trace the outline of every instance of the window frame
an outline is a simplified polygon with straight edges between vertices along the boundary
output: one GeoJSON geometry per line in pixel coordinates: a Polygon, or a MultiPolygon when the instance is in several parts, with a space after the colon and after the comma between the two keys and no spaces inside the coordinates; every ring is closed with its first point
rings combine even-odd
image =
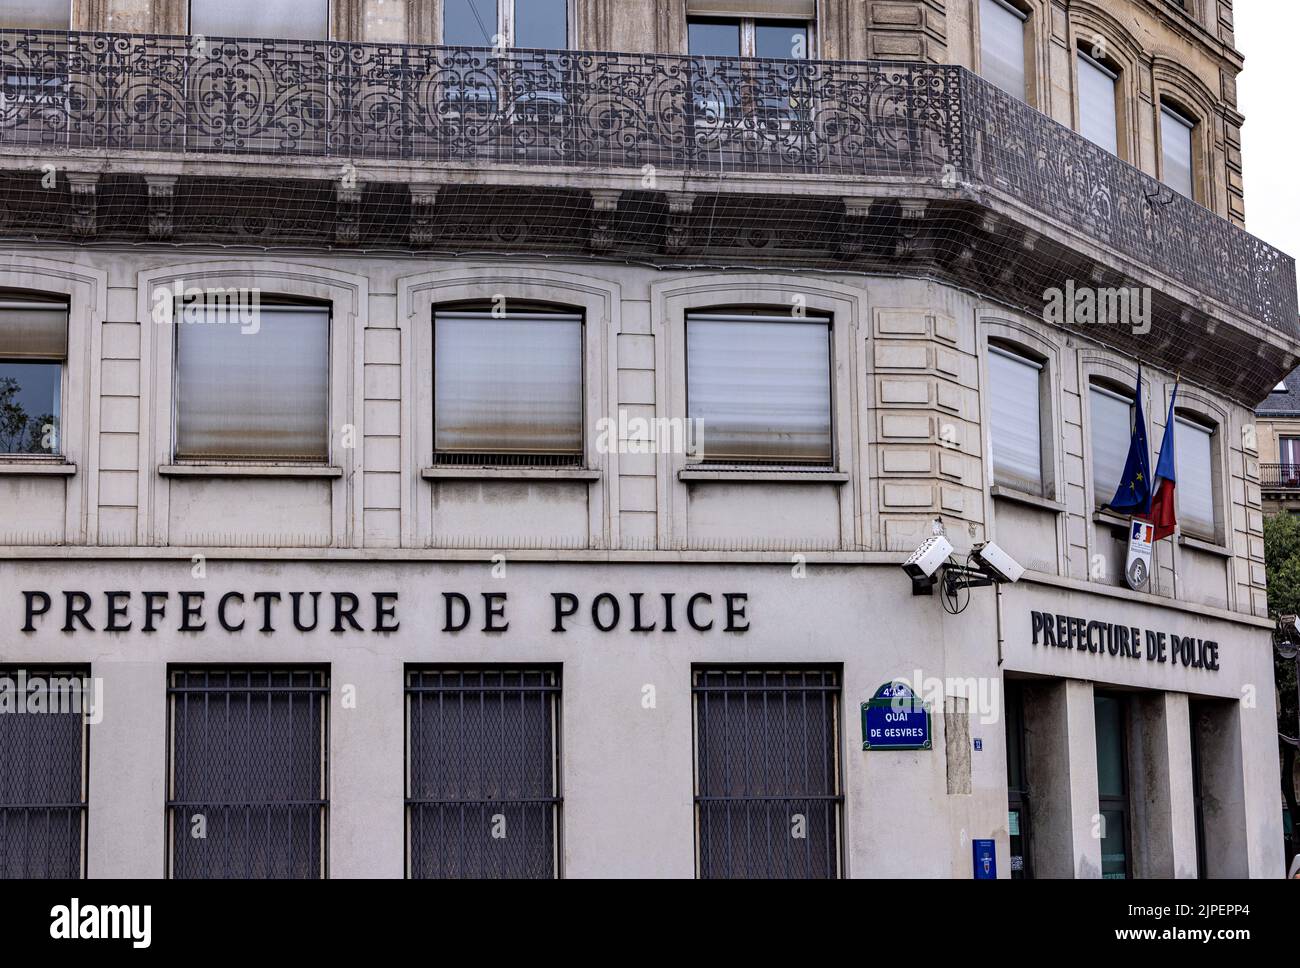
{"type": "Polygon", "coordinates": [[[708,459],[707,448],[703,458],[692,462],[695,466],[706,467],[819,471],[832,470],[840,464],[837,440],[834,376],[835,372],[835,321],[833,315],[816,312],[798,316],[779,314],[778,307],[767,308],[759,306],[733,307],[699,307],[688,310],[683,318],[683,370],[685,378],[683,387],[684,415],[688,421],[693,419],[690,403],[690,381],[689,330],[693,318],[713,322],[725,322],[727,317],[734,317],[739,322],[743,322],[742,317],[752,317],[755,321],[804,324],[814,326],[825,325],[827,332],[827,412],[829,452],[825,461],[777,461],[751,457],[742,459],[730,458],[715,460],[708,459]]]}
{"type": "Polygon", "coordinates": [[[1182,107],[1181,103],[1162,95],[1155,100],[1158,171],[1159,180],[1173,191],[1195,202],[1203,203],[1203,186],[1200,141],[1202,125],[1195,115],[1182,107]],[[1190,193],[1184,194],[1166,180],[1166,166],[1167,156],[1164,129],[1164,119],[1167,114],[1172,122],[1187,128],[1189,156],[1187,160],[1190,180],[1190,193]]]}
{"type": "Polygon", "coordinates": [[[986,352],[1033,366],[1038,370],[1039,491],[1025,490],[1016,484],[999,481],[997,467],[992,414],[993,386],[991,377],[986,380],[987,393],[987,427],[989,478],[994,487],[1016,494],[1022,494],[1038,500],[1056,501],[1059,477],[1055,467],[1055,448],[1051,445],[1054,411],[1052,398],[1053,377],[1050,358],[1020,343],[991,334],[986,342],[986,352]]]}
{"type": "MultiPolygon", "coordinates": [[[[1037,103],[1036,90],[1037,73],[1036,56],[1037,33],[1035,15],[1038,11],[1032,7],[1026,9],[1012,0],[988,0],[1020,19],[1022,27],[1022,68],[1024,84],[1023,97],[1017,98],[1033,107],[1037,103]]],[[[1014,93],[1005,90],[984,74],[984,41],[987,26],[983,21],[983,1],[974,4],[977,36],[974,49],[978,62],[978,75],[995,87],[1014,97],[1014,93]]]]}
{"type": "Polygon", "coordinates": [[[577,307],[520,302],[521,308],[510,309],[500,318],[554,316],[566,321],[574,317],[580,328],[578,370],[581,383],[579,387],[579,447],[571,454],[520,453],[439,451],[437,447],[437,343],[436,330],[439,313],[470,314],[493,317],[491,303],[473,302],[467,306],[455,304],[435,304],[431,306],[429,363],[432,385],[432,410],[430,414],[433,430],[433,448],[420,459],[429,460],[432,466],[466,466],[540,468],[586,468],[590,431],[586,417],[588,406],[588,375],[585,363],[588,355],[588,334],[585,312],[577,307]]]}
{"type": "MultiPolygon", "coordinates": [[[[265,39],[287,41],[294,43],[324,43],[335,39],[333,29],[336,4],[339,0],[314,0],[324,5],[324,37],[290,37],[276,36],[265,39]]],[[[190,36],[212,36],[236,39],[263,39],[261,34],[251,34],[246,31],[228,34],[207,32],[195,32],[193,25],[193,13],[196,5],[204,0],[188,0],[184,10],[186,33],[190,36]]],[[[213,0],[206,0],[211,5],[213,0]]]]}
{"type": "MultiPolygon", "coordinates": [[[[1109,377],[1094,375],[1087,379],[1089,424],[1088,428],[1089,446],[1088,461],[1090,465],[1088,471],[1089,485],[1093,495],[1092,507],[1094,511],[1099,511],[1102,505],[1114,497],[1114,493],[1106,494],[1097,491],[1096,473],[1098,464],[1095,452],[1092,448],[1093,437],[1098,430],[1091,394],[1095,391],[1127,405],[1130,411],[1130,422],[1136,397],[1136,390],[1126,392],[1116,389],[1117,382],[1109,377]]],[[[1132,428],[1127,430],[1126,441],[1131,438],[1132,428]]],[[[1150,435],[1148,427],[1148,440],[1150,435]]]]}
{"type": "Polygon", "coordinates": [[[1126,103],[1124,95],[1125,71],[1123,66],[1108,58],[1104,60],[1092,56],[1081,45],[1076,48],[1073,68],[1075,75],[1075,88],[1074,107],[1076,124],[1075,131],[1087,139],[1090,143],[1122,160],[1127,160],[1127,122],[1126,103]],[[1084,130],[1083,86],[1081,64],[1085,62],[1102,73],[1108,75],[1113,82],[1114,100],[1115,148],[1113,152],[1105,145],[1100,144],[1089,137],[1084,130]]]}
{"type": "Polygon", "coordinates": [[[325,374],[326,381],[324,425],[326,446],[324,456],[309,458],[263,457],[241,455],[203,456],[184,457],[179,451],[180,415],[180,331],[183,324],[179,322],[181,307],[174,305],[171,373],[172,383],[170,396],[172,409],[170,454],[172,464],[182,466],[199,466],[332,467],[335,455],[334,428],[338,422],[335,418],[333,357],[336,324],[333,305],[305,300],[280,301],[278,297],[273,297],[276,301],[259,307],[259,312],[325,310],[327,327],[325,343],[327,351],[325,374]]]}
{"type": "MultiPolygon", "coordinates": [[[[1214,519],[1210,530],[1206,531],[1194,524],[1190,528],[1182,513],[1181,496],[1186,493],[1185,486],[1176,485],[1175,490],[1176,511],[1179,535],[1219,546],[1226,544],[1224,537],[1226,519],[1223,505],[1225,488],[1222,467],[1222,424],[1197,409],[1175,406],[1174,421],[1198,431],[1207,432],[1209,439],[1209,456],[1210,502],[1214,519]]],[[[1176,474],[1178,457],[1183,451],[1175,444],[1176,474]]],[[[1157,468],[1153,462],[1152,471],[1154,477],[1157,468]]]]}
{"type": "MultiPolygon", "coordinates": [[[[1124,880],[1132,880],[1135,876],[1135,852],[1132,834],[1133,790],[1130,759],[1130,727],[1131,705],[1129,696],[1123,693],[1105,690],[1095,690],[1093,695],[1094,703],[1094,726],[1098,699],[1107,699],[1115,702],[1118,706],[1120,763],[1121,779],[1124,791],[1122,795],[1102,795],[1100,788],[1100,762],[1099,743],[1094,765],[1098,779],[1098,817],[1103,818],[1107,809],[1121,812],[1123,830],[1121,834],[1125,850],[1124,880]]],[[[1104,859],[1100,863],[1104,872],[1104,859]]],[[[1102,842],[1099,837],[1099,850],[1102,842]]]]}
{"type": "Polygon", "coordinates": [[[65,351],[62,359],[40,357],[20,358],[0,353],[0,364],[21,364],[58,365],[59,371],[55,385],[55,428],[57,445],[53,452],[0,452],[0,468],[6,465],[12,467],[26,463],[39,464],[67,464],[65,435],[66,409],[65,402],[70,391],[70,361],[72,350],[72,304],[70,298],[44,293],[23,293],[0,290],[0,310],[7,308],[61,308],[65,317],[65,351]]]}
{"type": "MultiPolygon", "coordinates": [[[[522,0],[496,0],[497,16],[497,32],[487,43],[467,46],[509,50],[529,50],[542,48],[520,47],[516,44],[516,28],[515,5],[522,0]],[[500,45],[494,42],[499,39],[500,45]]],[[[577,3],[573,0],[566,0],[566,42],[562,50],[574,50],[578,34],[577,27],[577,3]]],[[[438,44],[446,44],[446,1],[442,0],[439,6],[437,21],[438,44]]]]}
{"type": "Polygon", "coordinates": [[[33,27],[29,24],[15,24],[9,27],[0,21],[0,29],[11,30],[18,30],[27,29],[35,31],[67,31],[75,29],[74,7],[79,0],[62,0],[67,12],[67,24],[62,26],[53,26],[33,27]]]}
{"type": "Polygon", "coordinates": [[[796,16],[784,17],[777,15],[753,15],[699,14],[688,13],[686,20],[686,55],[712,60],[722,59],[724,55],[696,54],[690,50],[689,31],[691,23],[737,24],[739,34],[739,54],[726,56],[737,56],[741,58],[808,60],[815,57],[817,39],[816,30],[816,18],[808,19],[796,16]],[[806,35],[806,52],[803,58],[769,58],[757,53],[757,27],[763,26],[788,25],[802,25],[806,35]]]}
{"type": "MultiPolygon", "coordinates": [[[[549,880],[563,879],[565,854],[564,823],[564,714],[563,669],[559,663],[522,664],[518,663],[447,664],[407,663],[403,671],[404,730],[404,827],[404,877],[408,880],[418,880],[414,873],[413,832],[412,812],[415,807],[449,802],[413,797],[414,752],[412,738],[413,695],[421,692],[436,691],[463,695],[467,692],[507,694],[511,692],[540,692],[549,699],[549,714],[551,725],[551,754],[549,760],[551,795],[545,799],[551,806],[552,868],[549,880]],[[480,678],[492,674],[503,676],[514,673],[519,675],[540,674],[544,681],[537,685],[493,688],[485,684],[478,686],[464,683],[465,674],[477,674],[480,678]],[[416,683],[420,676],[439,674],[461,674],[461,689],[433,687],[416,683]]],[[[476,804],[482,808],[493,803],[509,803],[513,801],[488,798],[457,801],[465,805],[476,804]]]]}
{"type": "MultiPolygon", "coordinates": [[[[1032,860],[1032,791],[1029,783],[1025,717],[1025,680],[1003,678],[1003,695],[1006,726],[1007,760],[1008,811],[1019,814],[1022,868],[1019,872],[1009,868],[1009,879],[1034,879],[1032,860]],[[1012,786],[1010,774],[1013,760],[1013,750],[1015,760],[1020,765],[1021,787],[1012,786]]],[[[1010,818],[1008,816],[1008,836],[1010,840],[1010,818]]]]}

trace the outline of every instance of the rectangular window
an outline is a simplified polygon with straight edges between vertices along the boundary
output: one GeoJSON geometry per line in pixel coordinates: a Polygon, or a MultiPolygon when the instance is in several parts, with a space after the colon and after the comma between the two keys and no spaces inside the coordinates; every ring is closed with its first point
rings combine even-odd
{"type": "Polygon", "coordinates": [[[742,29],[740,20],[716,20],[691,18],[688,22],[688,53],[693,56],[710,57],[741,57],[741,37],[742,29]]]}
{"type": "Polygon", "coordinates": [[[523,462],[581,464],[583,452],[583,318],[577,314],[515,312],[500,316],[478,311],[447,311],[434,313],[434,434],[435,460],[458,463],[468,457],[523,462]]]}
{"type": "Polygon", "coordinates": [[[327,40],[329,36],[329,0],[190,0],[190,34],[217,37],[313,40],[327,40]]]}
{"type": "Polygon", "coordinates": [[[1213,465],[1214,429],[1182,417],[1175,417],[1175,458],[1177,518],[1182,531],[1213,540],[1217,534],[1213,465]]]}
{"type": "Polygon", "coordinates": [[[326,758],[328,675],[323,669],[237,669],[191,668],[169,670],[168,876],[173,878],[312,879],[325,877],[327,799],[326,758]]]}
{"type": "Polygon", "coordinates": [[[1031,877],[1028,854],[1030,810],[1025,751],[1024,698],[1023,685],[1014,680],[1004,680],[1008,777],[1008,829],[1010,845],[1010,878],[1015,879],[1026,879],[1031,877]]]}
{"type": "Polygon", "coordinates": [[[495,39],[502,33],[498,21],[497,0],[444,0],[443,43],[448,46],[489,47],[496,46],[495,39]]]}
{"type": "Polygon", "coordinates": [[[513,0],[512,34],[511,47],[537,49],[564,49],[569,47],[569,13],[567,0],[513,0]]]}
{"type": "Polygon", "coordinates": [[[0,686],[23,706],[23,711],[0,711],[0,879],[77,879],[85,877],[85,856],[88,778],[88,677],[84,671],[54,671],[0,667],[0,686]],[[33,705],[41,695],[41,707],[33,705]]]}
{"type": "Polygon", "coordinates": [[[1176,191],[1189,198],[1194,197],[1193,158],[1193,139],[1194,123],[1169,107],[1161,107],[1161,140],[1163,160],[1163,181],[1176,191]]]}
{"type": "Polygon", "coordinates": [[[749,57],[780,59],[805,59],[811,56],[811,23],[805,20],[776,20],[745,18],[704,18],[690,17],[688,21],[688,53],[693,56],[730,58],[749,57]]]}
{"type": "Polygon", "coordinates": [[[1126,465],[1131,438],[1133,415],[1133,400],[1114,391],[1092,384],[1089,396],[1091,430],[1092,476],[1095,505],[1101,506],[1114,498],[1126,465]]]}
{"type": "Polygon", "coordinates": [[[1300,472],[1300,437],[1290,436],[1281,436],[1278,442],[1280,462],[1285,466],[1285,473],[1293,475],[1300,472]]]}
{"type": "Polygon", "coordinates": [[[1114,154],[1119,153],[1117,102],[1117,74],[1082,52],[1078,52],[1078,68],[1080,132],[1095,143],[1114,154]]]}
{"type": "Polygon", "coordinates": [[[686,322],[687,409],[690,419],[700,422],[700,445],[707,461],[829,464],[833,461],[831,404],[830,318],[701,313],[688,315],[686,322]]]}
{"type": "Polygon", "coordinates": [[[0,7],[0,28],[10,29],[53,30],[66,30],[70,28],[71,20],[71,0],[6,0],[0,7]]]}
{"type": "Polygon", "coordinates": [[[995,483],[1035,495],[1043,494],[1040,387],[1042,364],[998,347],[990,346],[988,360],[991,406],[990,423],[992,457],[995,483]]]}
{"type": "Polygon", "coordinates": [[[840,671],[835,668],[736,668],[696,667],[693,671],[697,872],[701,878],[834,878],[841,875],[842,781],[840,763],[840,671]]]}
{"type": "Polygon", "coordinates": [[[0,455],[55,455],[60,453],[60,431],[63,370],[67,355],[69,312],[66,303],[21,299],[0,300],[0,455]]]}
{"type": "Polygon", "coordinates": [[[178,459],[270,460],[324,462],[329,456],[329,359],[330,313],[328,307],[263,305],[249,316],[229,307],[215,305],[176,307],[176,455],[178,459]]]}
{"type": "Polygon", "coordinates": [[[1099,813],[1103,825],[1101,841],[1102,878],[1123,879],[1131,877],[1131,861],[1129,847],[1129,790],[1126,725],[1127,701],[1123,697],[1099,693],[1094,696],[1099,802],[1099,813]]]}
{"type": "Polygon", "coordinates": [[[557,669],[495,667],[471,669],[407,669],[407,836],[408,877],[416,878],[555,878],[560,870],[560,675],[557,669]]]}
{"type": "Polygon", "coordinates": [[[1025,35],[1027,15],[1001,0],[981,0],[980,13],[981,73],[985,78],[1022,101],[1027,100],[1025,35]]]}

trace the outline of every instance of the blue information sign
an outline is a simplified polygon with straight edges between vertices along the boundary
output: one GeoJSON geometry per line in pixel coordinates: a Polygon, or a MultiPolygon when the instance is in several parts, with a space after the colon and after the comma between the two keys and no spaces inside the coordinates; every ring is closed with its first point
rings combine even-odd
{"type": "Polygon", "coordinates": [[[972,841],[973,849],[973,857],[974,879],[997,879],[995,841],[991,839],[977,839],[972,841]]]}
{"type": "Polygon", "coordinates": [[[930,711],[924,702],[918,699],[907,684],[899,682],[883,684],[871,699],[861,705],[863,737],[863,749],[868,751],[891,750],[928,750],[932,748],[930,711]]]}

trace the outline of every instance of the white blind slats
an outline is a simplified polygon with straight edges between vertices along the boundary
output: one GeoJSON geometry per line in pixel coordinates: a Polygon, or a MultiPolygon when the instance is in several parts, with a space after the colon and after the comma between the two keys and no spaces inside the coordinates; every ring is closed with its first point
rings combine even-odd
{"type": "Polygon", "coordinates": [[[446,453],[525,454],[549,455],[581,454],[583,445],[582,320],[575,315],[520,315],[495,318],[473,314],[438,313],[435,318],[434,379],[435,450],[446,453]]]}
{"type": "Polygon", "coordinates": [[[1090,406],[1093,483],[1095,503],[1099,505],[1109,502],[1114,496],[1120,482],[1127,459],[1131,439],[1132,401],[1096,386],[1090,388],[1090,406]]]}
{"type": "Polygon", "coordinates": [[[4,0],[0,5],[0,28],[13,29],[17,28],[67,30],[71,23],[71,0],[4,0]]]}
{"type": "Polygon", "coordinates": [[[981,0],[980,16],[981,72],[985,78],[1007,92],[1022,100],[1026,98],[1025,17],[998,0],[981,0]]]}
{"type": "Polygon", "coordinates": [[[65,360],[67,353],[68,325],[68,310],[65,306],[15,302],[10,304],[0,303],[0,359],[23,360],[65,360]]]}
{"type": "Polygon", "coordinates": [[[1077,59],[1078,65],[1080,132],[1095,143],[1113,153],[1118,155],[1118,124],[1116,102],[1116,79],[1114,74],[1081,52],[1077,59]]]}
{"type": "Polygon", "coordinates": [[[1166,108],[1161,109],[1161,136],[1164,180],[1167,185],[1187,197],[1193,197],[1193,127],[1179,115],[1166,108]]]}
{"type": "Polygon", "coordinates": [[[1040,496],[1043,490],[1041,418],[1040,413],[1040,383],[1041,367],[1034,362],[1008,353],[991,350],[988,359],[991,404],[990,423],[995,483],[1040,496]]]}
{"type": "Polygon", "coordinates": [[[832,459],[829,321],[795,322],[773,318],[712,318],[698,316],[687,318],[687,385],[689,417],[702,422],[700,431],[704,457],[714,460],[829,463],[832,459]]]}
{"type": "MultiPolygon", "coordinates": [[[[217,309],[199,313],[202,321],[176,323],[176,383],[177,457],[185,459],[325,460],[328,456],[328,406],[329,310],[322,308],[270,309],[262,307],[256,331],[217,309]]],[[[187,308],[178,320],[195,312],[187,308]]]]}
{"type": "Polygon", "coordinates": [[[1177,479],[1175,493],[1179,524],[1183,530],[1212,538],[1216,532],[1214,505],[1212,430],[1199,424],[1180,418],[1175,419],[1175,471],[1177,479]]]}
{"type": "Polygon", "coordinates": [[[219,37],[312,40],[327,40],[329,36],[328,0],[281,0],[275,3],[264,0],[206,0],[190,3],[190,34],[219,37]]]}

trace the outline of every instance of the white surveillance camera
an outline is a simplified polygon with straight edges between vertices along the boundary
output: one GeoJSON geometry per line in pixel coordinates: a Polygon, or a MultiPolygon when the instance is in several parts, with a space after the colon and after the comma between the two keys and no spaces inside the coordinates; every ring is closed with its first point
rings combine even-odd
{"type": "Polygon", "coordinates": [[[931,578],[944,564],[952,553],[953,547],[944,535],[934,535],[921,544],[903,564],[904,571],[914,580],[931,578]]]}
{"type": "Polygon", "coordinates": [[[1009,584],[1017,582],[1023,575],[1024,567],[994,543],[989,542],[973,550],[974,558],[993,580],[1000,584],[1009,584]]]}

